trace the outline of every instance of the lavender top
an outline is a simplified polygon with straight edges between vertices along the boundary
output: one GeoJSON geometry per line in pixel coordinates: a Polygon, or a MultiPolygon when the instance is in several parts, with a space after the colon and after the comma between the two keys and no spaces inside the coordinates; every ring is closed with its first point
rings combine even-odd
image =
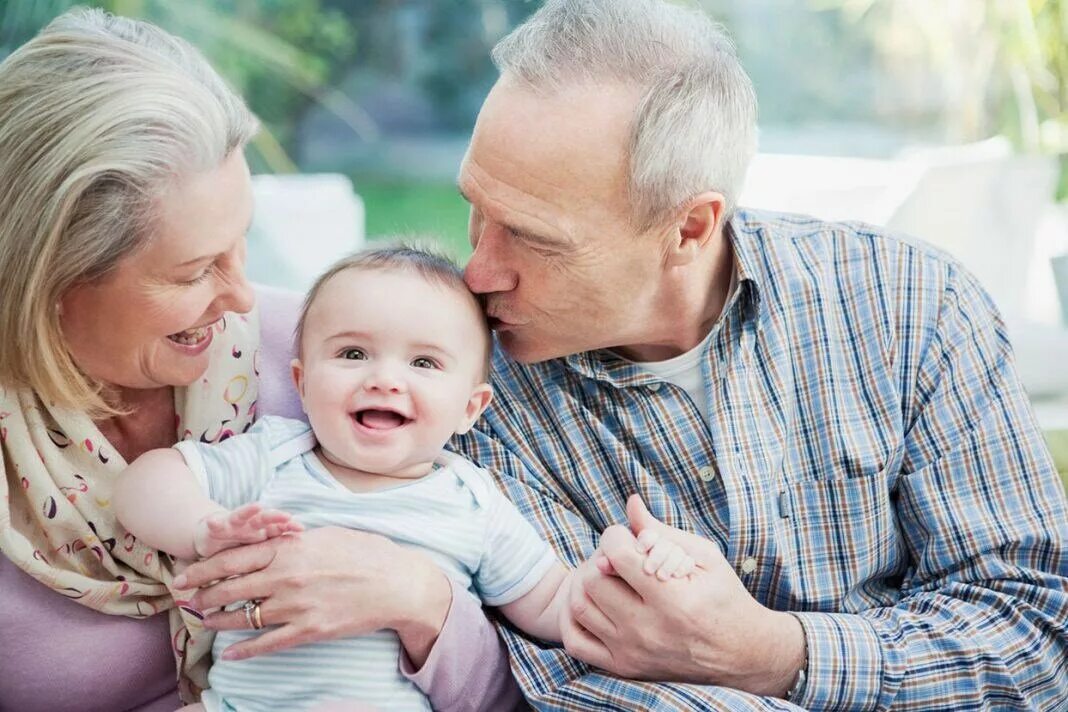
{"type": "MultiPolygon", "coordinates": [[[[177,695],[174,662],[170,651],[168,621],[164,614],[141,620],[103,614],[53,592],[27,575],[0,554],[0,709],[24,712],[165,712],[171,712],[182,705],[177,695]]],[[[515,708],[521,699],[512,677],[502,643],[481,610],[480,602],[457,584],[453,584],[453,604],[438,639],[422,669],[414,670],[409,660],[402,660],[401,671],[427,693],[436,710],[505,710],[515,708]]],[[[293,332],[300,298],[299,294],[261,287],[257,291],[261,314],[261,379],[258,412],[299,418],[304,416],[289,377],[293,332]]]]}

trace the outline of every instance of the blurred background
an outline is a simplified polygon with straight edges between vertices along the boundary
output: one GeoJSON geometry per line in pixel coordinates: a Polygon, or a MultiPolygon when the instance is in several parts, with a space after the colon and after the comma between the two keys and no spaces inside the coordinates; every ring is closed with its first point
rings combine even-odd
{"type": "MultiPolygon", "coordinates": [[[[984,283],[1005,316],[1018,356],[1019,371],[1063,470],[1068,470],[1068,170],[1068,0],[693,0],[729,30],[760,97],[761,148],[743,193],[743,205],[808,213],[831,219],[859,219],[921,237],[958,256],[984,283]]],[[[455,175],[481,101],[497,76],[488,55],[495,42],[542,4],[537,0],[96,0],[81,3],[153,22],[195,44],[248,101],[265,126],[249,153],[256,177],[257,217],[250,239],[250,271],[257,280],[300,289],[333,257],[368,240],[411,234],[435,239],[461,260],[469,253],[466,234],[467,211],[455,188],[455,175]]],[[[67,0],[0,0],[0,59],[77,2],[67,0]]]]}

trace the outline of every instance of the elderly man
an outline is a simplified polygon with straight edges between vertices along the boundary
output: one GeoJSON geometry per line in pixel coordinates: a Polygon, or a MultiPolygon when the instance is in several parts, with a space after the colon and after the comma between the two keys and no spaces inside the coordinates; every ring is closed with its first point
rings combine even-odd
{"type": "Polygon", "coordinates": [[[871,227],[741,210],[734,207],[756,140],[754,91],[725,37],[702,14],[653,0],[551,0],[493,51],[502,75],[484,104],[458,181],[471,206],[469,286],[484,298],[501,347],[495,359],[496,402],[477,430],[456,445],[499,476],[501,485],[566,559],[581,567],[581,585],[573,588],[566,653],[505,632],[520,686],[535,705],[563,709],[1068,709],[1068,506],[1017,377],[1002,322],[982,288],[955,261],[925,245],[871,227]],[[647,529],[682,542],[701,566],[690,578],[664,582],[645,573],[635,535],[647,529]]]}

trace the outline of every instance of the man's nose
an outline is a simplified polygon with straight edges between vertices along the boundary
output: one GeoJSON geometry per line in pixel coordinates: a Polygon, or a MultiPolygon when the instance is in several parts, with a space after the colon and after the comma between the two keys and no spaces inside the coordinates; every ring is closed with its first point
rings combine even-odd
{"type": "Polygon", "coordinates": [[[464,280],[470,290],[476,294],[485,294],[511,291],[517,284],[516,275],[507,263],[502,252],[500,230],[491,226],[486,226],[475,243],[473,252],[464,270],[464,280]]]}

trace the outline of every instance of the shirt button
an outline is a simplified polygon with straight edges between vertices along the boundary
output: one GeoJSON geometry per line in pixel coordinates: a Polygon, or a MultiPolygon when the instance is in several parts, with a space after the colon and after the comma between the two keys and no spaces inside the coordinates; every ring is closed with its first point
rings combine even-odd
{"type": "Polygon", "coordinates": [[[755,558],[750,557],[744,560],[741,565],[741,571],[745,574],[749,574],[755,571],[757,567],[757,562],[755,558]]]}
{"type": "Polygon", "coordinates": [[[655,393],[655,392],[659,391],[661,387],[661,383],[657,382],[653,382],[655,383],[651,383],[647,386],[648,390],[655,393]]]}
{"type": "Polygon", "coordinates": [[[704,466],[699,469],[698,472],[700,479],[705,482],[709,482],[716,478],[716,473],[715,468],[708,466],[704,466]]]}

